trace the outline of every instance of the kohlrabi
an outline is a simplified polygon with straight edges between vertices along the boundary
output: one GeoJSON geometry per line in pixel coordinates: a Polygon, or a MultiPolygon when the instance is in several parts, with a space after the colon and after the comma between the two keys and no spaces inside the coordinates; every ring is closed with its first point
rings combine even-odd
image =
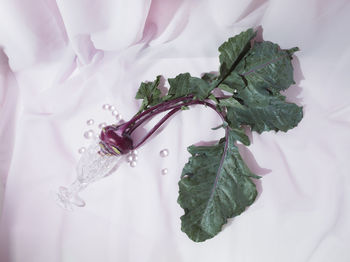
{"type": "Polygon", "coordinates": [[[238,215],[254,202],[257,192],[253,181],[259,177],[251,172],[241,157],[236,144],[237,140],[248,147],[250,141],[243,127],[248,127],[253,131],[260,133],[271,130],[284,132],[297,126],[303,116],[302,108],[293,103],[286,102],[284,97],[280,92],[286,89],[293,84],[293,68],[291,61],[293,54],[298,48],[282,49],[276,44],[266,41],[257,42],[254,38],[256,34],[252,28],[229,39],[219,47],[220,68],[218,73],[207,73],[199,77],[192,76],[188,73],[180,74],[174,78],[168,79],[169,87],[168,93],[162,96],[159,88],[160,82],[160,75],[152,82],[142,83],[136,95],[136,99],[142,99],[142,104],[137,114],[127,122],[119,125],[113,125],[104,127],[100,135],[100,155],[121,155],[138,148],[166,121],[173,115],[194,105],[202,105],[213,109],[222,120],[221,128],[225,129],[225,135],[217,144],[210,146],[189,146],[188,150],[191,156],[185,165],[180,177],[178,202],[184,210],[184,214],[181,218],[183,231],[194,241],[201,242],[213,237],[220,232],[222,227],[228,219],[238,215]],[[165,114],[154,127],[136,143],[132,139],[134,131],[144,123],[160,113],[165,114]],[[213,92],[216,88],[224,92],[213,92]]]}

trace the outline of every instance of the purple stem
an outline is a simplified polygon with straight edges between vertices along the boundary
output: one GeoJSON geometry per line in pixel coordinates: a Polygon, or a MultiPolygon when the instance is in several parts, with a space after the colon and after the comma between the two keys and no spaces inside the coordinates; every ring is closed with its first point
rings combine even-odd
{"type": "MultiPolygon", "coordinates": [[[[225,121],[223,114],[219,111],[217,109],[214,105],[208,102],[204,101],[196,100],[194,100],[189,102],[167,108],[161,112],[172,109],[169,113],[168,113],[151,129],[146,135],[134,148],[135,149],[142,145],[164,122],[170,117],[178,111],[184,106],[188,106],[192,105],[201,104],[209,107],[212,109],[221,117],[222,121],[225,121]]],[[[227,139],[227,128],[225,128],[226,134],[225,132],[226,141],[227,139]]]]}
{"type": "Polygon", "coordinates": [[[146,121],[151,118],[160,113],[176,108],[180,106],[186,106],[188,102],[186,103],[180,104],[176,104],[169,107],[161,107],[156,109],[158,110],[153,111],[147,115],[146,115],[142,118],[138,119],[138,121],[127,130],[127,133],[130,134],[139,126],[146,121]]]}
{"type": "MultiPolygon", "coordinates": [[[[170,110],[177,107],[177,103],[187,101],[185,100],[193,98],[193,95],[188,95],[190,96],[183,97],[169,101],[159,104],[148,109],[138,115],[135,115],[131,120],[126,123],[125,122],[125,127],[123,127],[123,132],[129,134],[129,135],[139,126],[150,118],[152,118],[155,114],[162,113],[162,112],[170,110]],[[168,107],[166,106],[173,104],[175,105],[168,107]]],[[[232,96],[222,96],[224,97],[219,97],[217,98],[218,100],[228,98],[232,96]]],[[[211,107],[219,114],[222,114],[216,110],[214,106],[211,107]]],[[[181,104],[181,106],[186,106],[187,104],[183,103],[185,104],[181,104]]],[[[198,100],[194,100],[198,102],[200,101],[198,100]]],[[[205,104],[208,105],[208,103],[205,104]]]]}
{"type": "MultiPolygon", "coordinates": [[[[129,120],[125,126],[124,126],[122,131],[124,132],[131,126],[140,120],[143,122],[142,118],[146,115],[148,114],[152,115],[153,111],[160,108],[165,108],[169,105],[178,103],[182,101],[184,101],[188,99],[192,99],[193,97],[193,95],[188,95],[190,96],[182,97],[178,98],[173,100],[167,101],[154,106],[147,109],[141,113],[140,114],[136,114],[130,121],[129,120]]],[[[163,112],[167,110],[164,110],[160,112],[163,112]]],[[[149,117],[147,116],[146,116],[147,118],[149,117]]]]}
{"type": "Polygon", "coordinates": [[[176,107],[178,108],[175,108],[168,113],[152,128],[147,134],[133,149],[135,149],[142,145],[161,125],[170,117],[178,111],[181,110],[181,107],[176,107]]]}

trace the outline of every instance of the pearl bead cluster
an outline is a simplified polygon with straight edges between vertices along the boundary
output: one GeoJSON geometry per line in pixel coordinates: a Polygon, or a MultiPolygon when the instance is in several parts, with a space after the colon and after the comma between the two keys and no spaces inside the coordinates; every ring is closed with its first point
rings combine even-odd
{"type": "Polygon", "coordinates": [[[116,109],[113,105],[105,104],[101,107],[105,110],[107,110],[111,111],[112,115],[118,120],[121,120],[122,118],[118,111],[116,109]]]}
{"type": "MultiPolygon", "coordinates": [[[[88,130],[84,133],[84,137],[87,139],[92,139],[90,138],[96,137],[97,139],[98,135],[99,134],[95,134],[94,130],[90,129],[88,130]]],[[[90,119],[86,121],[86,124],[89,126],[91,126],[96,122],[92,119],[90,119]]],[[[101,129],[108,125],[104,122],[103,122],[98,125],[99,129],[101,129]]],[[[79,150],[79,153],[83,153],[84,150],[79,150]]]]}
{"type": "MultiPolygon", "coordinates": [[[[93,138],[94,134],[94,131],[91,129],[89,130],[84,133],[84,137],[87,139],[89,139],[93,138]]],[[[86,150],[86,148],[84,147],[82,147],[78,149],[78,153],[81,154],[83,154],[86,150]]],[[[88,119],[90,120],[86,120],[88,121],[86,122],[88,126],[90,126],[94,124],[94,120],[92,119],[88,119]]]]}
{"type": "MultiPolygon", "coordinates": [[[[162,158],[164,158],[168,156],[169,154],[169,150],[167,149],[162,149],[159,153],[162,158]]],[[[168,173],[168,169],[167,168],[163,168],[161,171],[162,176],[163,175],[166,175],[168,173]]]]}
{"type": "Polygon", "coordinates": [[[136,167],[138,158],[138,151],[136,150],[132,150],[127,156],[127,162],[129,163],[130,167],[136,167]]]}

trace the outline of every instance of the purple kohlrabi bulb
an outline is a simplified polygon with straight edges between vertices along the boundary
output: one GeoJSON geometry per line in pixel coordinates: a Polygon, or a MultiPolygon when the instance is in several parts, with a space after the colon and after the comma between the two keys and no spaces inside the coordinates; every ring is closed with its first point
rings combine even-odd
{"type": "Polygon", "coordinates": [[[100,135],[100,145],[102,153],[106,154],[115,155],[120,155],[128,153],[129,151],[133,149],[133,142],[130,136],[128,135],[123,134],[122,124],[118,126],[112,125],[103,128],[100,135]]]}

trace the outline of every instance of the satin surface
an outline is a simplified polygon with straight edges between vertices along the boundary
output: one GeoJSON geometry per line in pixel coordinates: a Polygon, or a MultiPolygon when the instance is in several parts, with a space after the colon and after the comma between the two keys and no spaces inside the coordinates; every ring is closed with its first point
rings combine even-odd
{"type": "Polygon", "coordinates": [[[350,3],[346,0],[329,1],[225,0],[190,1],[182,0],[102,0],[69,1],[37,0],[28,1],[4,0],[0,3],[0,172],[1,183],[0,262],[69,262],[73,261],[170,262],[208,261],[273,262],[350,262],[350,191],[349,170],[350,148],[350,111],[349,96],[350,38],[346,28],[350,23],[350,3]],[[74,180],[79,148],[90,142],[82,136],[89,128],[85,122],[91,118],[95,120],[92,130],[98,131],[97,124],[103,122],[114,123],[111,113],[101,109],[103,104],[113,104],[126,121],[137,111],[140,103],[134,97],[140,83],[146,80],[151,81],[161,73],[166,79],[186,71],[197,77],[204,72],[217,71],[219,66],[217,47],[228,38],[250,27],[258,28],[264,39],[278,43],[283,49],[298,46],[300,50],[293,59],[296,84],[286,91],[287,100],[303,106],[304,117],[298,127],[287,132],[251,134],[252,145],[248,147],[239,146],[242,155],[251,170],[262,177],[257,183],[259,194],[254,204],[241,215],[231,220],[215,238],[202,243],[193,243],[180,229],[180,217],[184,212],[177,203],[179,175],[189,155],[185,147],[197,142],[216,140],[223,136],[223,130],[213,131],[209,129],[221,123],[213,111],[198,106],[175,116],[158,135],[145,144],[139,151],[137,166],[133,169],[125,163],[113,175],[90,186],[82,194],[87,206],[68,213],[54,203],[54,194],[60,185],[67,185],[74,180]],[[170,155],[161,159],[159,151],[168,147],[170,155]],[[168,175],[161,175],[162,168],[168,168],[168,175]]]}

